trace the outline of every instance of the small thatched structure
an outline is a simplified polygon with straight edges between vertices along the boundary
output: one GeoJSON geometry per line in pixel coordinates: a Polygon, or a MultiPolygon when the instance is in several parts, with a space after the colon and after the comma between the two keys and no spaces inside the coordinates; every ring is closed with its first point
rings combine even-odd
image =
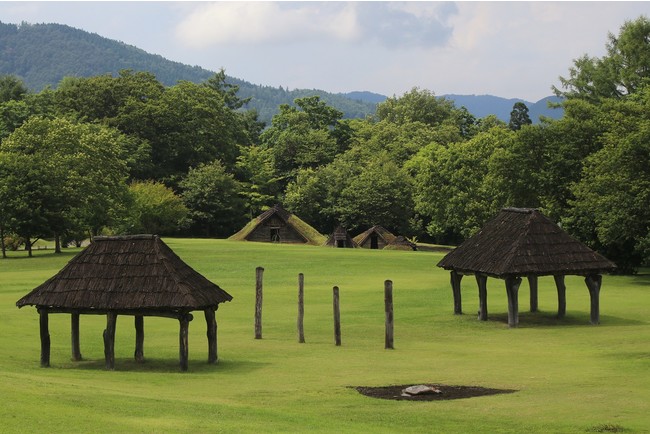
{"type": "Polygon", "coordinates": [[[373,249],[382,249],[396,240],[396,236],[386,229],[379,225],[375,225],[364,232],[353,238],[359,247],[373,249]]]}
{"type": "Polygon", "coordinates": [[[386,250],[400,250],[413,251],[417,250],[417,245],[401,235],[395,237],[395,238],[390,244],[385,247],[386,250]]]}
{"type": "Polygon", "coordinates": [[[340,224],[330,235],[325,243],[325,246],[340,248],[354,248],[358,247],[356,243],[349,234],[347,230],[340,224]]]}
{"type": "Polygon", "coordinates": [[[74,360],[80,360],[79,337],[79,314],[94,314],[107,315],[107,327],[104,333],[105,356],[107,369],[114,369],[114,342],[117,315],[130,315],[135,317],[136,339],[136,360],[143,360],[143,316],[171,317],[180,320],[180,364],[182,370],[186,370],[188,353],[187,340],[189,323],[193,318],[191,311],[203,310],[206,320],[210,363],[217,363],[217,328],[215,313],[220,303],[232,300],[232,296],[194,270],[177,256],[157,235],[135,235],[111,237],[95,237],[90,245],[76,256],[58,273],[17,301],[17,306],[35,305],[40,315],[41,337],[41,364],[49,367],[50,343],[48,327],[48,313],[70,313],[72,317],[72,354],[74,360]]]}
{"type": "Polygon", "coordinates": [[[254,219],[238,232],[231,236],[229,239],[241,241],[250,241],[280,243],[308,244],[321,246],[325,243],[326,237],[321,234],[315,229],[305,222],[293,214],[286,210],[281,205],[277,204],[254,219]]]}
{"type": "Polygon", "coordinates": [[[479,319],[487,320],[487,295],[486,282],[488,276],[505,280],[509,309],[509,324],[512,328],[518,324],[518,290],[523,276],[528,278],[531,290],[530,301],[531,311],[537,311],[537,277],[554,275],[558,291],[558,316],[564,316],[566,308],[564,275],[583,275],[591,296],[591,322],[595,324],[599,323],[599,293],[602,279],[601,273],[615,269],[615,264],[573,238],[541,213],[534,209],[506,208],[485,224],[481,230],[448,254],[437,265],[451,272],[451,280],[454,297],[454,310],[457,315],[462,313],[460,290],[460,282],[464,274],[475,274],[478,283],[480,304],[479,319]]]}

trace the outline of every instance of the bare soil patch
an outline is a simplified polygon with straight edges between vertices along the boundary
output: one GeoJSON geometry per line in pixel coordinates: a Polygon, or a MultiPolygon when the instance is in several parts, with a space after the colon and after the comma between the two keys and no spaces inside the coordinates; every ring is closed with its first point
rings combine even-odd
{"type": "Polygon", "coordinates": [[[476,386],[466,386],[446,385],[423,383],[425,385],[440,390],[440,393],[408,396],[403,395],[403,390],[412,385],[397,385],[373,387],[357,386],[352,387],[360,393],[366,396],[381,399],[415,401],[435,401],[460,399],[516,392],[516,390],[487,388],[476,386]]]}

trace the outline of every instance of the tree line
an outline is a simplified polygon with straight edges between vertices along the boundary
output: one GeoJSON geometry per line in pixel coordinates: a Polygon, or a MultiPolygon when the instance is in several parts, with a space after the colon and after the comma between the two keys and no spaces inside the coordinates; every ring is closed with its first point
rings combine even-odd
{"type": "Polygon", "coordinates": [[[378,104],[374,115],[351,120],[316,96],[305,96],[283,105],[267,126],[239,94],[237,85],[228,84],[223,70],[201,84],[182,81],[166,87],[151,73],[123,71],[117,76],[105,75],[86,78],[65,77],[56,88],[31,94],[15,76],[0,77],[0,225],[2,248],[22,242],[28,247],[40,236],[66,241],[85,238],[88,234],[147,232],[225,238],[277,201],[325,234],[341,223],[354,233],[377,223],[406,236],[437,243],[456,244],[475,232],[504,206],[538,208],[566,230],[616,262],[622,272],[630,272],[650,262],[650,143],[650,22],[645,16],[625,23],[617,36],[610,34],[603,58],[580,57],[554,90],[563,100],[564,117],[532,125],[523,102],[514,105],[509,124],[493,116],[477,119],[466,110],[428,90],[416,88],[378,104]]]}

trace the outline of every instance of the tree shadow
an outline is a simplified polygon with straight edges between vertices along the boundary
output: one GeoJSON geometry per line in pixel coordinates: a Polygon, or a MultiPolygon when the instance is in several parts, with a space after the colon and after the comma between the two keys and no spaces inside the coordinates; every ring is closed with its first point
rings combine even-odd
{"type": "MultiPolygon", "coordinates": [[[[124,372],[151,373],[159,374],[164,373],[197,374],[231,373],[240,374],[247,374],[266,366],[270,363],[254,362],[248,360],[232,359],[219,360],[218,364],[210,364],[203,360],[190,360],[188,364],[188,370],[183,373],[180,369],[179,360],[167,359],[147,358],[143,361],[139,362],[130,358],[116,358],[113,371],[124,372]]],[[[99,371],[105,370],[105,359],[93,359],[89,360],[72,361],[56,366],[59,369],[86,370],[99,371]]]]}
{"type": "MultiPolygon", "coordinates": [[[[600,327],[623,326],[635,326],[648,324],[647,322],[626,318],[609,315],[600,315],[600,324],[596,325],[592,325],[590,321],[590,314],[587,312],[568,312],[563,318],[558,318],[557,312],[550,312],[539,311],[535,312],[519,312],[519,319],[518,328],[549,327],[600,327]]],[[[488,315],[488,321],[493,321],[508,324],[508,312],[504,313],[492,313],[488,315]]]]}

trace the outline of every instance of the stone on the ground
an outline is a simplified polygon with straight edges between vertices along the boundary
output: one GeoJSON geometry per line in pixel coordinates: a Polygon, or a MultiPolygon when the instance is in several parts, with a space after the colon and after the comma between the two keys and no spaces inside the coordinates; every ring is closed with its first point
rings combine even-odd
{"type": "Polygon", "coordinates": [[[402,390],[402,396],[414,396],[418,395],[437,394],[442,392],[438,389],[430,386],[422,385],[415,385],[406,388],[402,390]]]}

